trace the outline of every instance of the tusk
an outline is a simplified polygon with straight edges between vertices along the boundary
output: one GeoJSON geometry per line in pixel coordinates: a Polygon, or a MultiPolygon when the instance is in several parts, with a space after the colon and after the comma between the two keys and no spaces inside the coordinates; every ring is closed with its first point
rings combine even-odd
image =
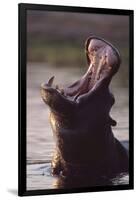
{"type": "Polygon", "coordinates": [[[49,85],[47,86],[52,86],[54,78],[56,77],[52,76],[49,80],[47,84],[49,85]]]}

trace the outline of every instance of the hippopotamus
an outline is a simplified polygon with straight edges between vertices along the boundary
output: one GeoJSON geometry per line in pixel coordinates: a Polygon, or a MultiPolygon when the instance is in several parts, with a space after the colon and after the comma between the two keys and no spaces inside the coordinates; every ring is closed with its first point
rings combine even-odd
{"type": "Polygon", "coordinates": [[[103,39],[96,36],[90,36],[85,43],[85,47],[88,69],[84,75],[78,80],[72,84],[61,89],[53,84],[54,76],[50,78],[47,82],[41,84],[41,95],[43,100],[50,109],[50,121],[56,143],[56,147],[51,164],[52,168],[52,174],[65,177],[69,177],[88,176],[110,176],[113,174],[124,172],[128,172],[128,155],[127,151],[114,135],[112,131],[112,126],[116,126],[116,122],[110,115],[110,111],[115,101],[114,97],[110,91],[109,86],[113,76],[115,75],[119,68],[121,63],[120,55],[117,49],[110,43],[103,39]]]}

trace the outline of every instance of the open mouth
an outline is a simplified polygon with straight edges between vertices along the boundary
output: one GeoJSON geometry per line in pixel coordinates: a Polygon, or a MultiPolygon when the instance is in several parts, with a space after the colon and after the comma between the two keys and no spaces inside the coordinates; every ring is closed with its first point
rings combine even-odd
{"type": "Polygon", "coordinates": [[[78,97],[79,97],[88,93],[89,91],[94,90],[96,84],[100,81],[105,77],[113,76],[117,71],[119,67],[120,63],[120,57],[118,52],[116,48],[114,47],[109,43],[102,39],[95,37],[91,37],[87,40],[89,40],[86,45],[86,53],[89,66],[87,71],[86,72],[82,77],[82,78],[71,85],[63,88],[61,88],[57,85],[53,85],[54,77],[54,76],[49,79],[48,83],[42,85],[42,87],[51,88],[53,88],[58,93],[69,100],[73,101],[77,101],[78,97]]]}

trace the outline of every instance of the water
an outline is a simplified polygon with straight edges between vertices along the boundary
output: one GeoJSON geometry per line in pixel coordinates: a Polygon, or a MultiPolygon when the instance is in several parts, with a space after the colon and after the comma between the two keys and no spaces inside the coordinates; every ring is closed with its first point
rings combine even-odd
{"type": "MultiPolygon", "coordinates": [[[[43,102],[40,95],[40,84],[48,80],[51,76],[55,75],[55,83],[60,85],[67,84],[71,83],[78,79],[84,74],[86,69],[72,68],[67,67],[63,68],[54,68],[47,65],[39,64],[35,64],[29,63],[27,67],[27,190],[50,189],[62,187],[57,177],[51,176],[50,170],[50,163],[54,149],[55,145],[48,117],[49,116],[49,112],[48,108],[43,102]]],[[[128,126],[129,122],[128,115],[128,92],[127,88],[119,87],[116,79],[112,84],[112,88],[114,96],[115,96],[116,102],[111,111],[111,115],[117,122],[117,126],[113,130],[115,137],[119,139],[128,150],[129,133],[128,126]]],[[[114,185],[124,184],[128,184],[128,174],[121,174],[110,181],[114,185]]],[[[99,184],[106,184],[105,182],[101,183],[99,184]]]]}

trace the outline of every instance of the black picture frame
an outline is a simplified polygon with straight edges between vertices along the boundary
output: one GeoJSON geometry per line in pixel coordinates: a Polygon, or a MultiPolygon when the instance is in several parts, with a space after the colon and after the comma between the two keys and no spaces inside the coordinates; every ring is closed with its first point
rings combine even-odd
{"type": "Polygon", "coordinates": [[[134,95],[133,90],[134,77],[133,58],[134,51],[133,50],[133,27],[134,11],[132,10],[110,9],[102,8],[74,7],[68,6],[49,5],[30,4],[26,4],[22,3],[18,5],[18,28],[19,26],[18,35],[18,42],[19,46],[18,51],[18,61],[19,71],[18,78],[19,88],[18,92],[19,104],[19,123],[18,148],[19,152],[18,163],[18,196],[39,195],[55,194],[64,193],[72,193],[100,191],[125,190],[134,188],[134,132],[133,128],[134,126],[134,121],[133,114],[134,116],[133,95],[134,95]],[[57,11],[59,12],[63,11],[79,13],[96,13],[103,14],[124,15],[129,16],[129,62],[129,112],[129,144],[129,185],[121,185],[93,187],[84,188],[70,189],[55,189],[35,190],[31,190],[27,191],[26,186],[26,133],[27,135],[26,128],[26,79],[27,75],[26,71],[27,53],[27,34],[26,30],[27,22],[27,10],[57,11]]]}

